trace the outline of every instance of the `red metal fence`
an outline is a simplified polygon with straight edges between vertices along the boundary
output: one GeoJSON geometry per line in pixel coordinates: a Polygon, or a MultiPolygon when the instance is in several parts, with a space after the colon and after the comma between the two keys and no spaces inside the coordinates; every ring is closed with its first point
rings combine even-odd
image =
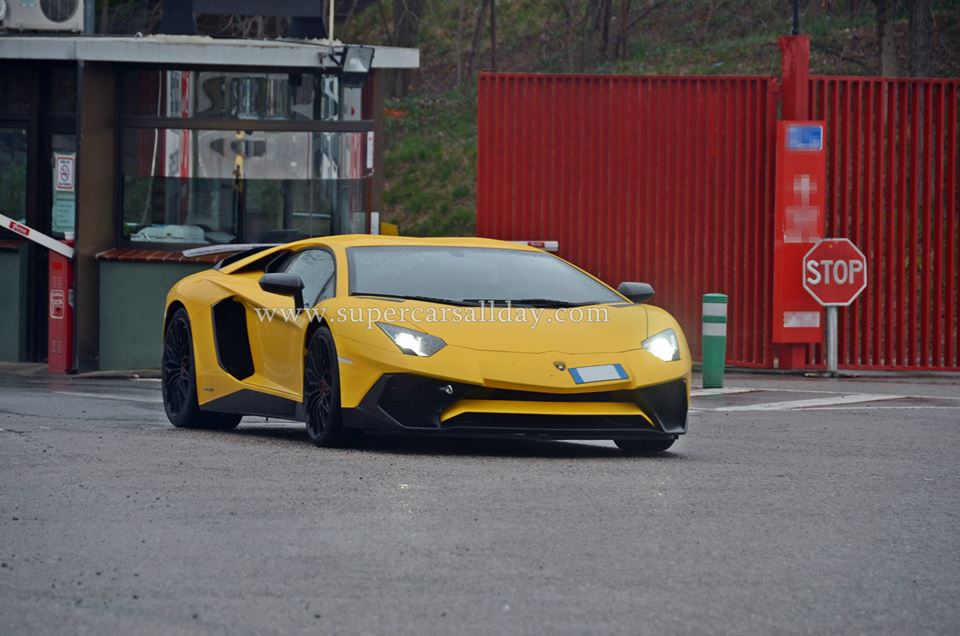
{"type": "Polygon", "coordinates": [[[677,316],[699,358],[701,295],[706,292],[721,291],[730,294],[728,360],[737,366],[770,367],[773,363],[769,327],[772,265],[775,129],[777,103],[774,77],[657,77],[510,74],[480,74],[478,97],[478,235],[506,239],[559,239],[561,255],[615,285],[624,280],[643,280],[654,284],[658,302],[677,316]]]}
{"type": "MultiPolygon", "coordinates": [[[[960,370],[960,343],[958,337],[958,309],[960,258],[960,205],[958,198],[958,99],[960,80],[892,80],[876,78],[815,76],[810,79],[810,116],[827,122],[827,174],[826,235],[848,237],[859,246],[868,259],[868,288],[852,306],[840,312],[839,364],[847,368],[880,369],[960,370]]],[[[822,354],[817,346],[813,359],[822,363],[822,354]]]]}
{"type": "MultiPolygon", "coordinates": [[[[657,301],[677,315],[699,357],[701,294],[716,290],[730,294],[728,361],[737,366],[772,368],[775,359],[768,326],[771,308],[775,137],[778,97],[774,77],[658,77],[509,74],[481,74],[478,98],[478,235],[507,239],[559,239],[561,255],[615,285],[622,280],[646,280],[657,288],[657,301]]],[[[876,78],[810,77],[810,117],[827,121],[827,174],[826,235],[852,238],[869,258],[868,290],[849,308],[841,310],[840,366],[852,369],[960,370],[960,283],[960,219],[957,108],[960,80],[887,80],[876,78]]],[[[823,365],[820,346],[810,348],[809,363],[823,365]]]]}

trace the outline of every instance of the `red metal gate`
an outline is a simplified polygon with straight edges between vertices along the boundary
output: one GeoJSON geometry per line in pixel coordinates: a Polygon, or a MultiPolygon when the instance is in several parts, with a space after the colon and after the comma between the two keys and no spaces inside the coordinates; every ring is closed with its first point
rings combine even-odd
{"type": "MultiPolygon", "coordinates": [[[[869,286],[858,301],[840,313],[839,365],[847,368],[879,369],[960,370],[960,343],[958,339],[958,271],[960,267],[960,204],[957,199],[958,167],[957,106],[960,80],[893,80],[876,78],[816,76],[810,79],[810,115],[827,121],[827,172],[826,235],[848,237],[861,247],[868,260],[869,286]]],[[[814,359],[822,364],[822,355],[817,346],[814,359]]]]}
{"type": "MultiPolygon", "coordinates": [[[[701,293],[717,290],[730,294],[729,363],[742,367],[773,367],[774,358],[769,329],[777,92],[773,77],[663,77],[501,74],[481,74],[478,99],[478,234],[501,239],[559,239],[562,255],[614,284],[622,280],[647,280],[657,288],[657,301],[677,315],[699,357],[701,293]]],[[[908,80],[815,76],[809,80],[809,116],[827,121],[826,236],[849,237],[863,249],[869,262],[869,286],[861,298],[841,313],[840,367],[851,369],[960,370],[960,232],[958,108],[960,80],[908,80]]],[[[820,346],[809,348],[809,364],[823,365],[820,346]]]]}
{"type": "Polygon", "coordinates": [[[626,279],[652,282],[657,292],[656,302],[669,309],[681,322],[696,357],[700,356],[700,306],[702,293],[717,291],[730,294],[728,360],[739,367],[772,367],[773,361],[769,329],[772,263],[775,132],[777,100],[773,77],[658,77],[514,74],[480,74],[478,98],[478,235],[506,239],[559,239],[561,255],[615,285],[626,279]]]}

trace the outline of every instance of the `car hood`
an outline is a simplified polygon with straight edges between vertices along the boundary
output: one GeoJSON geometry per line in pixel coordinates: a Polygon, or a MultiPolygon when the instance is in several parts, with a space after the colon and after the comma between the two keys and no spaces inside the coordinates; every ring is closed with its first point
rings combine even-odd
{"type": "Polygon", "coordinates": [[[499,307],[484,307],[482,312],[476,307],[449,307],[447,320],[439,320],[428,311],[410,313],[406,320],[399,323],[442,338],[447,344],[480,351],[493,351],[527,353],[559,352],[576,353],[594,353],[621,352],[640,348],[642,342],[647,335],[647,315],[644,306],[624,303],[565,309],[514,307],[510,310],[499,307]],[[474,311],[470,319],[470,311],[454,312],[458,309],[474,311]]]}

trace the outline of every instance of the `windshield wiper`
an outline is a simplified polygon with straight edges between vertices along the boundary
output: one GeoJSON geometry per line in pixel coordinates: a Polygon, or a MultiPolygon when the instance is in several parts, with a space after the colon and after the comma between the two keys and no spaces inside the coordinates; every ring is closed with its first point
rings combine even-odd
{"type": "Polygon", "coordinates": [[[425,296],[367,292],[353,292],[350,296],[363,296],[374,297],[393,298],[407,300],[411,300],[459,306],[477,306],[478,303],[468,300],[462,300],[425,296]]]}
{"type": "Polygon", "coordinates": [[[463,299],[471,302],[498,305],[505,305],[509,302],[513,306],[521,306],[543,308],[562,308],[577,307],[595,303],[578,303],[546,298],[523,298],[519,299],[463,299]]]}

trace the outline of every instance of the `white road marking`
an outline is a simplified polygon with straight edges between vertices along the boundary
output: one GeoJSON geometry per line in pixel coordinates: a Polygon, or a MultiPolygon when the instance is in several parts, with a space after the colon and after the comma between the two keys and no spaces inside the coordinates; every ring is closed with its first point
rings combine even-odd
{"type": "Polygon", "coordinates": [[[288,429],[301,428],[305,425],[302,423],[286,420],[274,419],[272,420],[258,416],[246,416],[249,418],[256,418],[254,419],[243,419],[242,424],[254,426],[259,428],[280,429],[288,429]]]}
{"type": "Polygon", "coordinates": [[[144,403],[161,404],[163,399],[159,397],[151,398],[135,397],[106,394],[89,393],[66,391],[56,391],[58,394],[89,398],[104,399],[139,402],[144,403]]]}
{"type": "Polygon", "coordinates": [[[730,388],[693,389],[691,389],[691,397],[701,397],[717,395],[729,395],[746,393],[760,391],[764,389],[732,387],[730,388]]]}
{"type": "Polygon", "coordinates": [[[721,411],[769,411],[792,410],[816,407],[834,406],[905,398],[909,396],[897,395],[873,394],[852,394],[848,395],[840,395],[830,398],[817,398],[745,405],[720,407],[700,410],[721,411]]]}
{"type": "Polygon", "coordinates": [[[807,394],[819,394],[834,395],[843,394],[846,392],[840,391],[817,390],[811,389],[781,388],[782,387],[752,387],[749,391],[766,392],[802,393],[807,394]]]}
{"type": "MultiPolygon", "coordinates": [[[[692,396],[696,396],[698,391],[704,396],[709,396],[708,391],[718,391],[720,395],[729,390],[731,393],[744,392],[766,392],[789,393],[814,394],[823,395],[849,395],[854,393],[851,391],[837,391],[775,387],[731,387],[728,389],[691,389],[692,396]]],[[[916,399],[929,399],[960,400],[960,396],[930,395],[902,395],[901,397],[916,399]]]]}
{"type": "Polygon", "coordinates": [[[611,448],[618,448],[615,443],[611,440],[561,440],[568,443],[572,443],[598,447],[611,448]]]}
{"type": "Polygon", "coordinates": [[[950,410],[960,410],[960,406],[948,406],[932,405],[928,406],[916,405],[896,405],[892,406],[870,406],[848,407],[817,407],[808,409],[812,411],[855,410],[927,410],[933,409],[950,410]]]}

